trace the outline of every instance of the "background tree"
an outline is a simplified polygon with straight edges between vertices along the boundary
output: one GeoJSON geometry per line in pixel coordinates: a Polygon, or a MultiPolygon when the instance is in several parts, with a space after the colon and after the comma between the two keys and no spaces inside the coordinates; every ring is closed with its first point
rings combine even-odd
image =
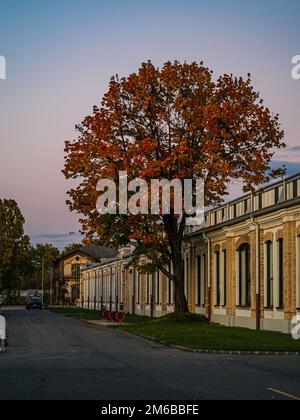
{"type": "Polygon", "coordinates": [[[32,276],[34,272],[34,268],[32,262],[32,248],[30,243],[30,239],[28,236],[24,235],[19,242],[15,245],[10,265],[6,272],[4,276],[4,288],[10,290],[15,291],[19,291],[27,288],[28,279],[32,276]]]}
{"type": "Polygon", "coordinates": [[[140,177],[149,182],[154,178],[204,179],[206,188],[206,206],[218,205],[222,202],[229,181],[236,180],[243,182],[245,191],[249,191],[277,176],[282,175],[282,170],[271,170],[270,165],[275,149],[284,147],[283,139],[284,135],[279,123],[278,115],[273,115],[264,105],[259,94],[253,88],[250,75],[245,79],[224,75],[215,81],[212,72],[201,63],[186,64],[168,62],[160,70],[150,62],[142,64],[138,72],[126,78],[113,77],[100,107],[94,107],[93,113],[78,127],[79,137],[73,141],[66,143],[66,160],[64,173],[67,178],[80,178],[78,187],[70,191],[69,209],[82,213],[83,230],[90,239],[97,233],[101,245],[111,237],[115,245],[126,243],[133,236],[137,242],[136,257],[142,254],[151,258],[151,263],[139,268],[151,271],[159,269],[174,282],[176,311],[187,312],[188,306],[184,291],[184,272],[182,258],[182,245],[187,239],[185,232],[186,214],[179,223],[176,214],[156,216],[101,216],[96,211],[96,201],[98,197],[96,186],[100,178],[111,178],[117,181],[119,171],[128,171],[129,180],[140,177]],[[175,270],[170,270],[171,264],[175,270]]]}
{"type": "Polygon", "coordinates": [[[28,258],[30,246],[28,237],[24,235],[24,226],[25,220],[17,204],[14,200],[0,199],[0,294],[3,288],[12,289],[17,284],[21,277],[26,272],[25,267],[20,262],[26,254],[28,258]]]}
{"type": "Polygon", "coordinates": [[[60,251],[51,244],[38,244],[34,247],[32,247],[31,255],[31,259],[34,270],[33,274],[31,276],[30,280],[27,284],[27,288],[41,289],[42,283],[42,270],[44,264],[44,285],[45,289],[49,288],[51,279],[53,274],[53,264],[56,259],[60,257],[60,251]]]}

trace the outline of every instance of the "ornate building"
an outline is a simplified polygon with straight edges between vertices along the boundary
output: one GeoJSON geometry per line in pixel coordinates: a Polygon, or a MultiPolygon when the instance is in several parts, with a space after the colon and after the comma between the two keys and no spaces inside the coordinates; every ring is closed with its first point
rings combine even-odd
{"type": "Polygon", "coordinates": [[[100,262],[106,262],[115,257],[117,253],[115,249],[101,247],[92,245],[93,246],[85,246],[79,247],[57,259],[54,264],[55,295],[55,300],[56,304],[75,304],[78,300],[80,296],[80,278],[81,270],[100,262]]]}
{"type": "MultiPolygon", "coordinates": [[[[278,331],[290,333],[292,318],[300,311],[300,174],[266,187],[257,196],[247,195],[208,212],[205,217],[205,228],[190,233],[190,244],[183,249],[185,276],[185,290],[191,312],[205,315],[213,322],[227,325],[278,331]]],[[[130,265],[131,247],[120,251],[117,258],[106,263],[82,271],[81,294],[81,304],[92,309],[99,309],[104,306],[112,310],[123,310],[127,312],[158,317],[174,311],[173,285],[161,272],[154,275],[141,274],[130,265]]]]}

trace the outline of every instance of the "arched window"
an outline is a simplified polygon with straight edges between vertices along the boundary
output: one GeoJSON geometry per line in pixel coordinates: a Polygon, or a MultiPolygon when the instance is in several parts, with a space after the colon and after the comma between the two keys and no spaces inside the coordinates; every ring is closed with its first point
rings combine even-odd
{"type": "Polygon", "coordinates": [[[201,256],[198,255],[197,258],[197,306],[201,306],[202,302],[202,265],[201,256]]]}
{"type": "Polygon", "coordinates": [[[141,300],[141,294],[142,286],[141,284],[142,280],[142,276],[140,271],[138,269],[137,276],[137,304],[141,304],[142,303],[141,300]]]}
{"type": "Polygon", "coordinates": [[[224,290],[223,301],[223,306],[226,306],[227,304],[227,252],[225,249],[223,252],[223,286],[224,290]]]}
{"type": "Polygon", "coordinates": [[[279,296],[279,300],[278,305],[279,303],[279,309],[283,309],[284,307],[284,241],[282,238],[278,240],[278,279],[279,283],[278,286],[279,296]]]}
{"type": "Polygon", "coordinates": [[[146,282],[146,304],[150,304],[151,297],[149,296],[151,296],[150,287],[150,273],[147,273],[146,282]]]}
{"type": "Polygon", "coordinates": [[[251,307],[251,285],[250,262],[250,244],[244,244],[240,246],[238,253],[239,255],[239,306],[244,307],[251,307]]]}
{"type": "Polygon", "coordinates": [[[220,253],[218,250],[215,254],[215,264],[216,282],[216,306],[220,306],[221,304],[221,287],[220,268],[220,253]]]}
{"type": "Polygon", "coordinates": [[[274,285],[273,264],[273,245],[272,241],[268,241],[265,245],[265,252],[266,258],[265,256],[266,272],[266,294],[267,298],[266,307],[272,309],[274,306],[274,285]]]}
{"type": "Polygon", "coordinates": [[[157,271],[156,276],[156,303],[158,306],[161,302],[161,289],[160,285],[161,287],[160,280],[160,271],[157,271]]]}

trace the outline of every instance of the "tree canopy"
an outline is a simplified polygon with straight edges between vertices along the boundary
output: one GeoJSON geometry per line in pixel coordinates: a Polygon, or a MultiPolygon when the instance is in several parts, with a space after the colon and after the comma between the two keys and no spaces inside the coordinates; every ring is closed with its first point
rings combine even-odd
{"type": "Polygon", "coordinates": [[[24,228],[25,220],[17,204],[14,200],[0,199],[0,294],[2,290],[13,291],[24,289],[41,287],[41,279],[42,261],[44,261],[45,277],[45,284],[50,281],[52,267],[54,260],[60,256],[59,250],[49,244],[32,246],[29,237],[24,234],[24,228]]]}
{"type": "Polygon", "coordinates": [[[24,226],[25,220],[17,204],[14,200],[0,199],[0,291],[4,288],[10,288],[19,283],[22,278],[27,274],[30,269],[27,263],[27,257],[30,252],[30,240],[28,236],[24,235],[24,226]]]}
{"type": "Polygon", "coordinates": [[[78,127],[78,138],[66,142],[66,157],[64,174],[68,178],[78,179],[78,187],[69,191],[70,199],[68,203],[71,210],[82,214],[81,222],[85,233],[90,238],[97,236],[101,245],[111,239],[116,246],[133,238],[138,242],[136,256],[147,255],[151,261],[145,269],[154,270],[158,268],[174,281],[176,309],[180,311],[188,311],[183,284],[182,245],[186,239],[185,232],[186,214],[179,223],[176,214],[126,216],[116,215],[99,215],[96,210],[97,193],[96,186],[99,179],[108,178],[118,181],[119,171],[127,171],[129,179],[141,178],[150,183],[151,179],[203,179],[205,183],[205,205],[212,206],[221,203],[226,192],[228,183],[235,180],[243,182],[245,191],[253,191],[262,184],[283,173],[282,169],[272,170],[271,163],[275,150],[284,147],[284,133],[280,125],[278,115],[273,115],[253,87],[250,75],[245,79],[226,74],[215,80],[212,71],[201,63],[176,63],[167,62],[162,68],[156,68],[151,62],[143,63],[138,72],[123,78],[113,77],[100,107],[95,106],[92,115],[87,117],[78,127]]]}

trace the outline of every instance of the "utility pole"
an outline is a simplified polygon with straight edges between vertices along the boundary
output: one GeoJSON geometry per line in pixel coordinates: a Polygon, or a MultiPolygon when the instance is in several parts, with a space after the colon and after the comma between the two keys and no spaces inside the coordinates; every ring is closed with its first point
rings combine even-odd
{"type": "Polygon", "coordinates": [[[44,268],[45,262],[43,257],[42,260],[42,307],[43,309],[44,299],[44,268]]]}
{"type": "Polygon", "coordinates": [[[53,266],[51,266],[51,270],[50,283],[50,306],[54,305],[53,304],[53,281],[54,271],[53,266]]]}

